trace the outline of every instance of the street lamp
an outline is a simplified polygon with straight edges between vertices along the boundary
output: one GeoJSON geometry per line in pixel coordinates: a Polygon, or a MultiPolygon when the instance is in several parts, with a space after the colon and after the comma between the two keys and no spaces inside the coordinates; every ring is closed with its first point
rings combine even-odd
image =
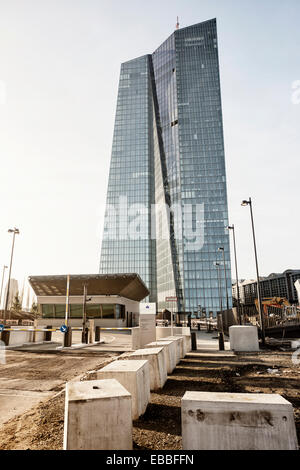
{"type": "Polygon", "coordinates": [[[225,258],[225,252],[224,247],[220,247],[218,250],[218,251],[223,253],[223,257],[224,271],[225,280],[226,298],[226,302],[227,312],[229,309],[229,301],[228,296],[227,279],[226,265],[225,258]]]}
{"type": "Polygon", "coordinates": [[[257,277],[257,284],[258,306],[261,325],[261,329],[262,343],[264,346],[265,342],[265,329],[263,312],[262,308],[262,304],[260,286],[259,273],[257,255],[256,241],[254,225],[253,214],[252,205],[252,201],[250,197],[249,200],[245,200],[241,203],[243,207],[249,206],[250,208],[251,219],[253,236],[254,250],[255,254],[255,258],[257,277]]]}
{"type": "Polygon", "coordinates": [[[221,284],[220,267],[221,267],[220,263],[216,262],[215,265],[217,269],[218,273],[218,290],[219,294],[220,308],[220,312],[223,313],[222,297],[221,292],[221,284]]]}
{"type": "Polygon", "coordinates": [[[242,324],[241,311],[240,295],[239,290],[239,283],[238,272],[237,257],[236,246],[235,231],[235,227],[234,225],[226,227],[228,230],[233,232],[234,251],[235,259],[236,280],[237,284],[237,308],[239,321],[240,325],[242,324]]]}
{"type": "Polygon", "coordinates": [[[225,350],[224,341],[223,320],[223,305],[222,300],[221,283],[221,279],[220,270],[221,266],[220,263],[216,262],[215,265],[217,269],[218,275],[218,287],[220,306],[220,321],[219,342],[219,349],[220,351],[224,351],[225,350]]]}
{"type": "Polygon", "coordinates": [[[0,310],[1,308],[2,296],[3,288],[3,284],[4,282],[5,270],[9,267],[5,265],[3,267],[2,280],[1,284],[0,299],[0,310]]]}
{"type": "Polygon", "coordinates": [[[6,319],[7,309],[9,297],[10,283],[11,273],[13,257],[14,247],[15,239],[15,235],[20,233],[19,230],[20,229],[15,228],[14,229],[10,229],[9,228],[8,233],[13,233],[13,237],[11,255],[10,264],[8,282],[7,289],[7,293],[6,298],[4,312],[4,325],[6,321],[6,319]]]}

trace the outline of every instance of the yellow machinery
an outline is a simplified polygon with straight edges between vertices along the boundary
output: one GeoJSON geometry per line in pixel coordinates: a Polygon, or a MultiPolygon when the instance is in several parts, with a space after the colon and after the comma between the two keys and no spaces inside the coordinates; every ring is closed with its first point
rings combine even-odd
{"type": "MultiPolygon", "coordinates": [[[[272,307],[281,309],[285,306],[290,306],[290,305],[289,301],[285,298],[275,297],[271,298],[265,298],[262,300],[263,310],[265,315],[268,315],[268,307],[272,307]]],[[[255,303],[257,311],[259,311],[258,306],[258,299],[255,299],[255,303]]]]}

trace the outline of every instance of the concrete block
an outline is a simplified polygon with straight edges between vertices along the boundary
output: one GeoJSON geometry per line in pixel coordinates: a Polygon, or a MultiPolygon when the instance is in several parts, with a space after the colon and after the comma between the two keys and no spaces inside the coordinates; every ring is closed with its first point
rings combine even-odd
{"type": "Polygon", "coordinates": [[[166,382],[167,378],[167,372],[163,347],[158,348],[140,349],[132,353],[128,356],[133,359],[148,360],[150,369],[150,390],[153,391],[163,388],[166,382]]]}
{"type": "Polygon", "coordinates": [[[153,348],[162,347],[164,348],[165,358],[167,370],[167,374],[171,374],[175,368],[176,366],[176,342],[172,341],[168,341],[166,340],[164,341],[158,341],[150,343],[145,347],[148,348],[153,348]]]}
{"type": "Polygon", "coordinates": [[[43,342],[45,338],[45,332],[35,332],[35,334],[34,341],[38,343],[43,342]]]}
{"type": "Polygon", "coordinates": [[[72,382],[66,383],[65,417],[64,430],[64,450],[132,450],[132,428],[131,395],[117,380],[100,380],[92,381],[72,382]]]}
{"type": "Polygon", "coordinates": [[[191,334],[187,335],[179,335],[183,337],[185,344],[185,349],[186,353],[191,352],[192,348],[192,343],[191,334]]]}
{"type": "Polygon", "coordinates": [[[30,331],[20,331],[14,330],[16,331],[10,331],[9,340],[9,344],[6,345],[8,346],[21,346],[25,343],[31,342],[32,335],[30,331]]]}
{"type": "MultiPolygon", "coordinates": [[[[166,327],[156,327],[156,340],[167,337],[172,335],[172,330],[170,326],[166,327]]],[[[190,328],[188,327],[179,327],[173,326],[173,335],[190,335],[190,328]]]]}
{"type": "Polygon", "coordinates": [[[132,350],[136,350],[140,348],[140,328],[138,327],[133,327],[135,328],[131,328],[131,344],[132,350]]]}
{"type": "Polygon", "coordinates": [[[187,350],[185,336],[181,335],[177,335],[175,336],[181,338],[182,342],[181,343],[181,358],[184,358],[186,355],[188,351],[187,350]]]}
{"type": "Polygon", "coordinates": [[[145,413],[148,404],[150,400],[150,371],[149,362],[146,360],[124,360],[120,361],[115,361],[109,364],[100,370],[96,372],[96,379],[115,379],[132,395],[132,419],[135,420],[145,413]]]}
{"type": "Polygon", "coordinates": [[[298,450],[297,438],[292,405],[279,395],[215,393],[203,392],[186,392],[182,400],[182,440],[183,450],[298,450]]]}
{"type": "Polygon", "coordinates": [[[258,352],[259,348],[258,331],[256,326],[231,326],[229,329],[230,342],[230,346],[231,350],[238,352],[258,352]]]}
{"type": "Polygon", "coordinates": [[[183,343],[183,338],[179,336],[169,336],[171,337],[161,338],[161,341],[176,341],[177,347],[177,364],[180,362],[181,358],[185,357],[184,356],[183,343]]]}

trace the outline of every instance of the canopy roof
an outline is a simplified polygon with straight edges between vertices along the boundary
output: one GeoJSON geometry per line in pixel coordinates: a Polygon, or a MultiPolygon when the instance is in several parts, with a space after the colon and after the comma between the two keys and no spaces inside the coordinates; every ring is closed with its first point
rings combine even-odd
{"type": "MultiPolygon", "coordinates": [[[[95,275],[70,275],[70,285],[69,296],[76,296],[83,295],[83,286],[87,285],[87,295],[115,295],[139,302],[149,295],[149,290],[141,279],[138,274],[119,274],[107,275],[97,274],[95,275]]],[[[53,276],[30,276],[28,279],[31,286],[37,296],[66,296],[67,280],[67,275],[59,275],[53,276]]]]}

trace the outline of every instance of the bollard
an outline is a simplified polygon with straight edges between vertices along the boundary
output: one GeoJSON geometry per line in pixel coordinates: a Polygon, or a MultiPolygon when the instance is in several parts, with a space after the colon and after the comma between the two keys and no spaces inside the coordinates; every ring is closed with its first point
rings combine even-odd
{"type": "Polygon", "coordinates": [[[72,329],[69,327],[66,333],[64,333],[64,343],[63,341],[64,347],[71,347],[72,345],[72,329]]]}
{"type": "Polygon", "coordinates": [[[89,328],[86,327],[86,328],[82,330],[82,343],[87,344],[88,344],[89,336],[89,328]]]}
{"type": "Polygon", "coordinates": [[[101,332],[100,326],[96,326],[95,329],[95,342],[100,342],[100,330],[101,332]]]}
{"type": "Polygon", "coordinates": [[[198,324],[198,331],[200,331],[200,326],[202,325],[198,324]]]}
{"type": "Polygon", "coordinates": [[[219,344],[219,351],[224,351],[225,349],[224,338],[224,334],[223,332],[219,332],[218,336],[219,344]]]}
{"type": "Polygon", "coordinates": [[[197,351],[197,346],[196,333],[194,332],[192,332],[191,335],[192,349],[193,351],[197,351]]]}
{"type": "MultiPolygon", "coordinates": [[[[52,339],[52,331],[46,331],[45,334],[45,341],[51,341],[52,339]]],[[[45,328],[49,329],[52,329],[52,325],[49,325],[45,328]]]]}

